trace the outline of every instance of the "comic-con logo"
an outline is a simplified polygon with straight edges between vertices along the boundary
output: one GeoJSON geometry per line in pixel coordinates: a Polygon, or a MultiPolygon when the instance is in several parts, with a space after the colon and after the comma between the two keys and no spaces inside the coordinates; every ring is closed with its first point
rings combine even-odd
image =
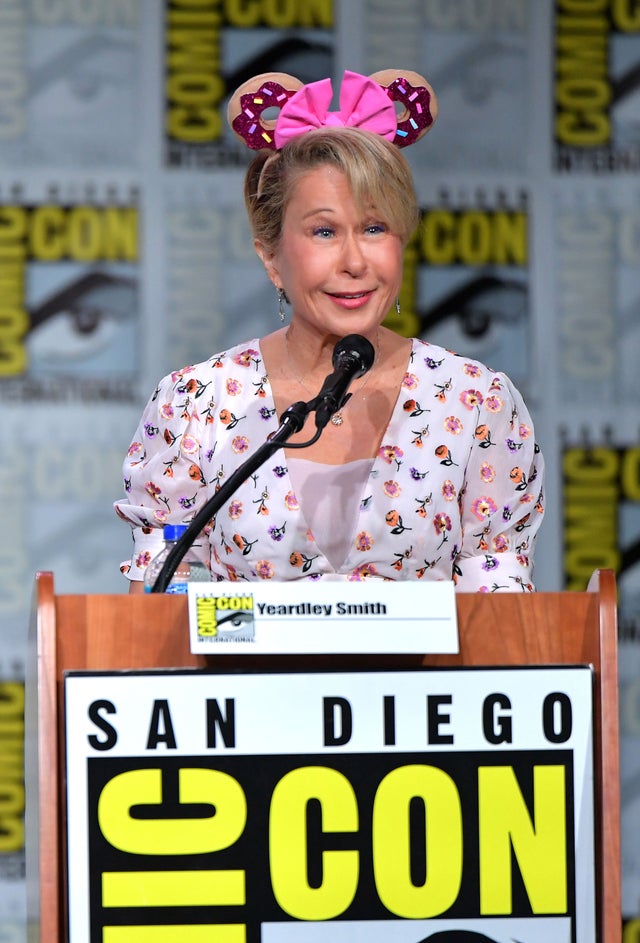
{"type": "Polygon", "coordinates": [[[563,476],[564,570],[565,590],[585,590],[592,573],[597,569],[612,569],[618,577],[635,582],[640,555],[640,539],[637,510],[640,500],[640,448],[636,446],[620,447],[594,443],[583,446],[570,446],[565,449],[562,460],[563,476]]]}
{"type": "Polygon", "coordinates": [[[231,595],[229,596],[199,596],[196,601],[197,638],[214,642],[227,641],[252,641],[255,635],[254,616],[254,601],[252,595],[231,595]]]}
{"type": "Polygon", "coordinates": [[[638,169],[640,158],[640,138],[637,132],[640,103],[640,77],[637,58],[637,38],[640,31],[640,11],[636,5],[620,0],[557,0],[555,12],[555,40],[554,85],[556,166],[562,170],[588,169],[606,171],[638,169]]]}
{"type": "Polygon", "coordinates": [[[139,233],[137,205],[95,204],[88,200],[80,204],[51,201],[35,204],[7,204],[0,206],[0,260],[3,292],[0,301],[0,379],[50,376],[84,378],[100,398],[108,398],[108,390],[96,388],[107,376],[125,378],[128,386],[134,371],[135,354],[134,339],[137,321],[137,268],[139,233]],[[123,357],[123,345],[133,353],[123,357]]]}
{"type": "Polygon", "coordinates": [[[331,74],[333,65],[333,0],[291,0],[275,3],[270,0],[227,0],[224,4],[217,0],[165,0],[166,11],[164,36],[165,74],[164,82],[166,159],[168,166],[176,168],[208,168],[224,166],[244,166],[246,149],[237,142],[226,123],[226,104],[233,91],[254,75],[267,71],[293,74],[306,84],[331,74]]]}
{"type": "Polygon", "coordinates": [[[502,192],[475,194],[475,206],[463,205],[461,197],[443,191],[439,202],[421,208],[420,224],[405,250],[403,281],[399,295],[400,313],[390,312],[386,324],[404,336],[418,336],[430,342],[488,363],[495,369],[507,369],[515,383],[528,383],[530,369],[527,355],[529,323],[529,235],[528,193],[524,192],[508,195],[502,192]]]}

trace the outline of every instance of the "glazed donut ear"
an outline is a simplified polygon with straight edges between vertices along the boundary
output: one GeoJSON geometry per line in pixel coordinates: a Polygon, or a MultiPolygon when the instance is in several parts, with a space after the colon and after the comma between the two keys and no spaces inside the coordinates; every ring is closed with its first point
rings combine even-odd
{"type": "Polygon", "coordinates": [[[393,102],[398,102],[403,106],[397,113],[398,130],[394,143],[401,147],[414,143],[430,130],[437,117],[438,111],[437,99],[433,89],[423,76],[416,72],[399,69],[386,69],[373,74],[368,77],[381,86],[393,102]]]}
{"type": "Polygon", "coordinates": [[[227,108],[227,118],[229,125],[236,136],[251,149],[275,149],[274,132],[278,116],[267,118],[262,118],[263,112],[273,108],[280,110],[289,98],[304,85],[302,81],[286,73],[269,72],[257,75],[243,83],[232,95],[227,108]]]}

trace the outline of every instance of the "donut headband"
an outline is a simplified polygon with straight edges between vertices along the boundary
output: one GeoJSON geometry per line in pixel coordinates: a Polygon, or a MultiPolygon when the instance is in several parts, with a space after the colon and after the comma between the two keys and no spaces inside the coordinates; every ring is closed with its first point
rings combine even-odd
{"type": "Polygon", "coordinates": [[[431,128],[437,116],[437,101],[432,88],[419,73],[396,70],[383,70],[368,77],[349,71],[344,72],[339,94],[340,110],[329,111],[333,95],[331,80],[325,79],[305,85],[299,80],[284,73],[263,73],[247,81],[233,94],[228,107],[228,121],[233,131],[249,148],[278,150],[293,138],[315,128],[340,127],[354,127],[374,132],[401,148],[413,144],[431,128]],[[277,116],[265,117],[265,112],[278,110],[277,116]]]}

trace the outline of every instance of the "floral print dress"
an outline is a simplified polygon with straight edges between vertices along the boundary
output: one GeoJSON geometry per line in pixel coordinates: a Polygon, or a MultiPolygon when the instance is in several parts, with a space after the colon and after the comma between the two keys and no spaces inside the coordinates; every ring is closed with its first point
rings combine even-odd
{"type": "MultiPolygon", "coordinates": [[[[360,495],[350,549],[341,567],[334,569],[316,543],[290,481],[285,453],[280,449],[238,488],[196,541],[198,551],[218,580],[368,579],[415,580],[453,580],[460,592],[532,591],[532,559],[535,539],[543,516],[543,457],[535,442],[531,419],[520,395],[505,374],[416,338],[393,412],[360,495]]],[[[131,579],[142,579],[147,562],[162,547],[162,525],[190,521],[205,502],[280,425],[257,338],[164,377],[146,406],[123,466],[126,497],[115,504],[116,513],[133,527],[134,555],[122,568],[131,579]]]]}

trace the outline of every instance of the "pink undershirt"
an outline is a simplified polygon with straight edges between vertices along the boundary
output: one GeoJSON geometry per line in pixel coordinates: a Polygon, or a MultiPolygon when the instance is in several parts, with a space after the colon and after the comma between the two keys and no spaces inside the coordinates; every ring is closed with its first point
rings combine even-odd
{"type": "Polygon", "coordinates": [[[373,459],[358,460],[339,465],[323,464],[299,458],[288,458],[289,475],[301,510],[316,542],[335,570],[340,569],[346,559],[352,543],[364,487],[371,471],[373,459]]]}

